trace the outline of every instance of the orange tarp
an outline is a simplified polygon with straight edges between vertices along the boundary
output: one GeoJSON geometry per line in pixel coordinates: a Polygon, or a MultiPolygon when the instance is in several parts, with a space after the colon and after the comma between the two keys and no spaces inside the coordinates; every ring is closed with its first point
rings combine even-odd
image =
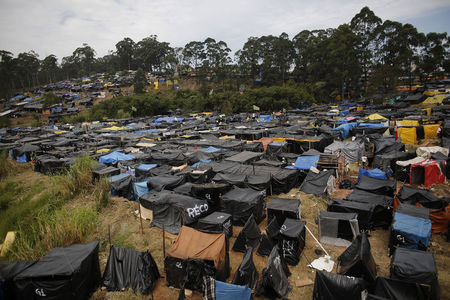
{"type": "Polygon", "coordinates": [[[216,270],[221,270],[225,267],[226,249],[226,241],[224,233],[216,234],[206,233],[198,231],[190,227],[183,226],[180,231],[175,242],[169,250],[166,256],[182,259],[195,258],[213,261],[215,266],[216,270]]]}
{"type": "Polygon", "coordinates": [[[266,151],[268,144],[272,143],[274,139],[275,138],[265,137],[260,138],[262,139],[257,140],[253,140],[253,142],[260,142],[264,145],[263,146],[264,151],[266,151]]]}

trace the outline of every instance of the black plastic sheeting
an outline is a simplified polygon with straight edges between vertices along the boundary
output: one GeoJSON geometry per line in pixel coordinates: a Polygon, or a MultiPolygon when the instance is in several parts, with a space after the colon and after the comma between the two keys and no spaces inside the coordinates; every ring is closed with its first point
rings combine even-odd
{"type": "Polygon", "coordinates": [[[419,203],[428,208],[432,208],[439,209],[445,207],[448,203],[442,203],[442,199],[440,199],[434,195],[431,191],[405,185],[399,190],[398,199],[403,203],[414,205],[418,202],[419,203]]]}
{"type": "Polygon", "coordinates": [[[296,199],[280,198],[273,198],[267,206],[268,222],[275,217],[279,224],[283,224],[286,218],[296,219],[300,219],[300,200],[296,199]]]}
{"type": "Polygon", "coordinates": [[[208,183],[204,184],[196,184],[192,185],[191,190],[191,194],[195,197],[207,200],[209,206],[211,211],[218,210],[220,209],[222,205],[221,200],[221,196],[227,192],[231,189],[231,185],[227,184],[208,183]]]}
{"type": "Polygon", "coordinates": [[[122,248],[112,244],[102,281],[102,285],[107,287],[107,291],[119,291],[131,288],[136,293],[140,293],[146,295],[150,293],[155,286],[156,282],[160,276],[157,265],[149,251],[144,252],[140,252],[130,249],[122,248]]]}
{"type": "Polygon", "coordinates": [[[161,175],[159,176],[155,176],[150,179],[147,183],[148,188],[157,191],[168,190],[172,190],[177,187],[184,183],[184,177],[182,176],[165,175],[161,175]]]}
{"type": "Polygon", "coordinates": [[[440,289],[437,277],[437,271],[433,254],[432,253],[419,250],[402,248],[397,248],[392,256],[390,270],[390,278],[402,280],[413,283],[424,284],[431,286],[430,299],[440,299],[440,289]]]}
{"type": "Polygon", "coordinates": [[[360,180],[356,187],[358,189],[380,195],[393,196],[395,187],[395,182],[391,180],[386,180],[374,178],[367,176],[363,175],[360,180]]]}
{"type": "Polygon", "coordinates": [[[102,177],[109,177],[120,174],[120,169],[110,166],[106,167],[101,167],[97,169],[93,170],[93,179],[96,180],[101,178],[102,177]]]}
{"type": "Polygon", "coordinates": [[[330,170],[326,171],[323,171],[318,174],[315,173],[311,171],[309,171],[307,175],[300,188],[300,191],[305,192],[303,193],[313,194],[317,196],[323,196],[326,192],[327,184],[329,179],[333,174],[334,176],[334,170],[330,170]]]}
{"type": "Polygon", "coordinates": [[[315,280],[313,294],[313,300],[337,300],[350,299],[355,300],[362,299],[361,292],[366,289],[366,285],[363,279],[359,278],[336,274],[326,272],[317,270],[315,280]]]}
{"type": "Polygon", "coordinates": [[[390,278],[378,277],[376,280],[374,289],[372,291],[373,294],[380,297],[383,297],[383,299],[400,300],[408,299],[409,300],[428,300],[430,292],[428,287],[415,283],[408,282],[401,280],[392,279],[390,278]]]}
{"type": "Polygon", "coordinates": [[[238,269],[234,274],[233,281],[230,283],[238,285],[243,285],[253,289],[257,281],[258,277],[258,272],[253,261],[253,252],[254,248],[248,248],[238,269]]]}
{"type": "Polygon", "coordinates": [[[167,256],[164,261],[167,285],[177,288],[185,288],[200,292],[203,290],[203,276],[210,276],[216,279],[216,270],[213,262],[200,259],[188,259],[184,260],[167,256]]]}
{"type": "Polygon", "coordinates": [[[196,229],[205,232],[213,233],[217,233],[224,232],[228,239],[233,236],[232,215],[222,212],[217,212],[217,211],[205,217],[199,219],[196,225],[196,229]]]}
{"type": "Polygon", "coordinates": [[[278,236],[280,232],[281,227],[278,222],[276,218],[272,218],[268,225],[267,226],[264,234],[262,234],[260,245],[257,250],[257,254],[261,256],[269,256],[274,246],[277,245],[278,241],[278,236]]]}
{"type": "Polygon", "coordinates": [[[16,299],[37,299],[38,295],[46,295],[44,299],[88,299],[90,294],[95,290],[100,280],[100,272],[98,256],[98,241],[85,244],[75,244],[65,248],[54,248],[40,260],[17,275],[14,279],[16,299]]]}
{"type": "Polygon", "coordinates": [[[290,265],[296,266],[299,262],[301,254],[305,246],[305,230],[306,222],[298,220],[287,218],[281,227],[279,231],[278,239],[279,243],[279,248],[282,256],[286,262],[290,265]]]}
{"type": "Polygon", "coordinates": [[[430,210],[427,208],[414,205],[404,204],[400,204],[397,208],[396,212],[399,213],[419,218],[428,219],[429,221],[430,217],[430,210]]]}
{"type": "Polygon", "coordinates": [[[248,248],[256,249],[259,244],[261,237],[261,232],[252,214],[248,219],[243,228],[240,232],[236,239],[232,249],[234,251],[241,252],[245,253],[248,248]]]}
{"type": "Polygon", "coordinates": [[[364,279],[368,282],[374,282],[377,276],[376,266],[375,262],[371,253],[371,248],[370,243],[368,239],[367,233],[361,233],[352,243],[338,258],[339,274],[355,277],[359,277],[364,279]]]}
{"type": "Polygon", "coordinates": [[[14,287],[14,283],[13,281],[14,277],[35,263],[35,261],[16,261],[12,262],[0,262],[0,300],[15,299],[14,287]]]}
{"type": "Polygon", "coordinates": [[[290,274],[287,264],[279,253],[277,245],[272,250],[269,256],[267,264],[262,272],[261,279],[257,283],[255,290],[255,296],[263,296],[270,299],[274,299],[278,298],[287,299],[287,296],[292,289],[289,283],[288,276],[289,278],[290,274]]]}
{"type": "Polygon", "coordinates": [[[133,176],[130,175],[126,176],[122,176],[116,180],[110,182],[111,186],[115,195],[126,198],[130,200],[134,199],[134,197],[132,185],[132,177],[133,176]]]}
{"type": "Polygon", "coordinates": [[[173,234],[177,234],[181,228],[183,223],[187,225],[194,223],[200,218],[206,216],[209,212],[208,204],[206,200],[197,199],[186,195],[182,195],[168,191],[163,191],[158,193],[150,192],[140,197],[140,202],[143,207],[153,211],[153,217],[152,226],[156,226],[162,228],[164,222],[165,230],[173,234]]]}
{"type": "Polygon", "coordinates": [[[243,226],[252,214],[254,216],[257,223],[260,223],[265,217],[266,196],[264,191],[256,191],[252,189],[233,187],[230,191],[223,195],[222,200],[222,204],[223,206],[221,210],[232,215],[233,217],[233,225],[239,226],[243,226]]]}

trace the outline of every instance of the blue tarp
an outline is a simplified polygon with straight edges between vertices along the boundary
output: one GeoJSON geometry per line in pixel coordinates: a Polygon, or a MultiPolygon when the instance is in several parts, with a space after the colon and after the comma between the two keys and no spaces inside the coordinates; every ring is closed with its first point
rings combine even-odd
{"type": "Polygon", "coordinates": [[[148,181],[152,178],[150,177],[145,180],[140,182],[134,182],[133,185],[133,189],[135,200],[136,201],[138,201],[139,197],[149,192],[148,186],[147,185],[147,181],[148,181]]]}
{"type": "Polygon", "coordinates": [[[22,163],[26,163],[27,161],[26,155],[25,153],[20,156],[17,156],[16,159],[16,161],[22,163]]]}
{"type": "Polygon", "coordinates": [[[349,134],[353,127],[357,126],[357,123],[345,123],[347,124],[343,124],[337,127],[332,129],[334,131],[340,131],[341,135],[342,138],[345,139],[347,138],[349,134]]]}
{"type": "Polygon", "coordinates": [[[222,149],[220,148],[215,148],[217,147],[210,146],[210,147],[203,149],[202,152],[207,153],[212,153],[222,151],[222,149]]]}
{"type": "Polygon", "coordinates": [[[431,237],[431,226],[432,228],[431,220],[415,217],[408,215],[395,212],[394,215],[393,230],[401,233],[405,237],[415,243],[415,245],[401,246],[403,247],[413,249],[418,249],[419,242],[428,248],[429,241],[431,237]]]}
{"type": "Polygon", "coordinates": [[[218,300],[249,300],[251,296],[251,289],[245,286],[230,284],[215,280],[215,299],[218,300]]]}
{"type": "Polygon", "coordinates": [[[358,127],[383,127],[386,125],[382,123],[360,123],[359,122],[358,127]]]}
{"type": "Polygon", "coordinates": [[[342,110],[342,112],[341,110],[339,114],[342,116],[344,116],[350,114],[350,110],[342,110]]]}
{"type": "Polygon", "coordinates": [[[104,163],[110,163],[114,164],[118,162],[119,161],[127,161],[135,159],[136,158],[132,155],[129,155],[119,152],[116,151],[103,156],[102,155],[99,159],[99,162],[104,163]]]}
{"type": "Polygon", "coordinates": [[[147,171],[153,168],[157,167],[157,164],[142,164],[140,165],[135,169],[143,170],[141,171],[147,171]]]}
{"type": "Polygon", "coordinates": [[[161,117],[157,119],[153,122],[156,123],[160,123],[165,122],[170,123],[177,122],[181,122],[185,119],[184,118],[178,117],[161,117]]]}
{"type": "Polygon", "coordinates": [[[379,179],[383,179],[383,180],[387,179],[386,173],[381,170],[377,168],[372,170],[367,170],[360,168],[359,171],[358,180],[358,184],[363,175],[370,177],[379,179]]]}
{"type": "Polygon", "coordinates": [[[132,133],[135,134],[144,134],[153,133],[157,133],[160,131],[157,129],[146,129],[144,130],[139,130],[132,133]]]}
{"type": "Polygon", "coordinates": [[[259,117],[259,121],[262,122],[269,122],[273,120],[271,116],[269,115],[260,115],[259,117]]]}
{"type": "Polygon", "coordinates": [[[193,164],[192,167],[196,167],[200,165],[202,163],[211,163],[211,160],[199,160],[199,161],[193,164]]]}
{"type": "Polygon", "coordinates": [[[302,156],[298,157],[294,165],[294,168],[297,169],[304,170],[308,170],[312,167],[316,167],[316,165],[319,159],[319,156],[302,156]]]}

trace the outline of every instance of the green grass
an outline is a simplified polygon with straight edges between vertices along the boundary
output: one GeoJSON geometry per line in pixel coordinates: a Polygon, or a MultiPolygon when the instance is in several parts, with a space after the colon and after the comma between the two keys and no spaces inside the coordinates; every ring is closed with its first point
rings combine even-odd
{"type": "Polygon", "coordinates": [[[111,244],[124,248],[135,249],[135,246],[131,243],[126,241],[129,236],[128,234],[121,234],[114,236],[111,240],[111,244]]]}
{"type": "Polygon", "coordinates": [[[45,184],[41,180],[35,183],[27,185],[27,182],[11,179],[12,176],[4,178],[4,182],[0,182],[0,239],[3,239],[7,232],[12,230],[19,231],[16,240],[7,258],[11,260],[30,260],[39,258],[55,247],[62,247],[86,241],[89,235],[95,231],[99,212],[109,204],[110,194],[110,186],[108,180],[102,180],[94,185],[92,181],[92,169],[94,162],[89,156],[80,156],[68,171],[60,175],[43,178],[49,182],[45,184]],[[82,200],[78,202],[71,202],[70,209],[66,208],[65,204],[78,199],[82,200]]]}

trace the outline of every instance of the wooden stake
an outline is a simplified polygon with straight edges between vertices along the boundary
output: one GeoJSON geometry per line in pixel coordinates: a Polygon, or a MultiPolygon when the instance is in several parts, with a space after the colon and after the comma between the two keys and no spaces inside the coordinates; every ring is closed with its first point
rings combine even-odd
{"type": "Polygon", "coordinates": [[[163,255],[164,259],[166,257],[165,252],[166,254],[165,249],[165,224],[164,220],[162,224],[163,236],[163,255]]]}
{"type": "Polygon", "coordinates": [[[141,230],[141,234],[145,233],[143,231],[143,224],[142,219],[141,206],[139,198],[138,201],[139,207],[138,205],[139,213],[140,222],[141,230]]]}
{"type": "Polygon", "coordinates": [[[108,235],[109,245],[111,248],[111,237],[110,226],[108,223],[108,235]]]}

